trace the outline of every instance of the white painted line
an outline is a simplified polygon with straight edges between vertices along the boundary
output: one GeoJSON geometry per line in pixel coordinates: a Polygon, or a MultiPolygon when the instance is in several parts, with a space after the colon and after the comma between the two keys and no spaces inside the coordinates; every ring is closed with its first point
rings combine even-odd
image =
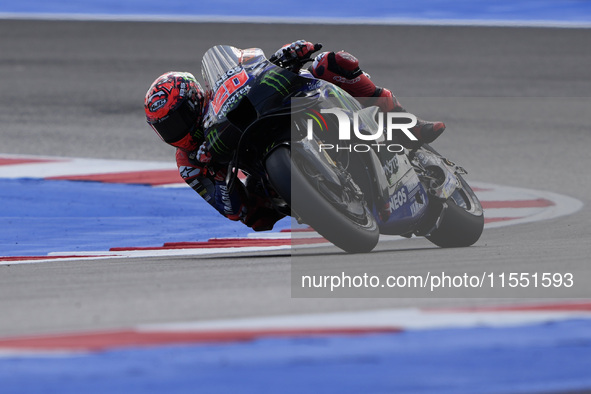
{"type": "MultiPolygon", "coordinates": [[[[532,214],[527,216],[506,221],[499,221],[485,224],[485,228],[493,228],[552,219],[573,214],[580,210],[584,205],[581,201],[571,197],[551,192],[484,183],[476,182],[472,182],[473,187],[489,189],[493,189],[496,194],[506,196],[498,200],[501,201],[512,200],[545,199],[553,202],[554,206],[545,207],[539,211],[535,212],[532,209],[532,214]],[[513,198],[509,196],[517,196],[521,198],[513,198]]],[[[493,212],[497,209],[485,209],[485,218],[490,217],[501,217],[493,212]]],[[[507,213],[511,217],[515,217],[505,208],[501,208],[503,213],[507,213]]],[[[514,208],[515,212],[519,213],[522,208],[514,208]]],[[[482,201],[490,201],[483,198],[482,201]]],[[[477,194],[480,199],[480,193],[477,194]]]]}
{"type": "Polygon", "coordinates": [[[0,19],[15,20],[96,21],[127,22],[169,22],[192,23],[227,23],[284,24],[305,25],[309,24],[356,25],[384,25],[417,26],[465,26],[488,27],[514,27],[557,28],[591,28],[591,21],[522,20],[454,19],[405,18],[379,17],[372,18],[344,17],[311,17],[307,18],[299,17],[251,16],[205,15],[160,15],[140,14],[118,15],[108,14],[62,13],[0,13],[0,19]]]}
{"type": "MultiPolygon", "coordinates": [[[[174,162],[140,161],[74,158],[61,158],[53,157],[49,158],[39,157],[33,157],[39,159],[56,160],[48,162],[0,165],[0,178],[10,179],[25,178],[42,178],[85,175],[115,173],[160,170],[176,170],[177,168],[174,162]]],[[[0,155],[0,157],[7,158],[19,158],[15,156],[0,155]]]]}
{"type": "Polygon", "coordinates": [[[254,318],[169,323],[141,325],[135,328],[141,332],[179,332],[259,330],[290,329],[294,330],[303,329],[328,329],[332,328],[347,329],[389,329],[416,330],[450,328],[464,328],[480,326],[499,327],[514,326],[572,319],[591,319],[591,312],[579,311],[491,311],[457,312],[441,310],[428,311],[415,308],[406,308],[402,309],[388,309],[368,311],[342,312],[262,317],[254,318]]]}
{"type": "Polygon", "coordinates": [[[78,355],[84,355],[90,353],[83,351],[53,349],[49,350],[29,349],[4,349],[0,348],[0,358],[23,358],[25,359],[33,357],[46,358],[65,358],[72,357],[78,355]]]}
{"type": "MultiPolygon", "coordinates": [[[[54,335],[3,339],[0,349],[0,357],[58,357],[95,352],[97,347],[105,349],[126,346],[119,340],[114,342],[107,339],[115,337],[150,338],[151,334],[157,333],[159,337],[186,337],[187,343],[193,342],[200,343],[199,338],[209,341],[220,335],[226,340],[242,340],[246,337],[255,338],[263,338],[283,333],[295,336],[323,334],[335,335],[339,332],[346,334],[350,332],[365,333],[400,332],[424,330],[515,327],[573,320],[591,320],[591,303],[567,303],[565,304],[515,305],[504,308],[500,307],[458,310],[406,308],[352,311],[348,312],[333,312],[251,317],[230,319],[142,324],[118,330],[64,333],[60,335],[54,335]],[[57,340],[56,348],[47,349],[48,342],[57,340]],[[86,345],[80,342],[87,337],[86,345]]],[[[169,344],[166,340],[155,339],[144,344],[156,346],[169,344]]],[[[132,338],[128,344],[134,343],[132,338]]]]}

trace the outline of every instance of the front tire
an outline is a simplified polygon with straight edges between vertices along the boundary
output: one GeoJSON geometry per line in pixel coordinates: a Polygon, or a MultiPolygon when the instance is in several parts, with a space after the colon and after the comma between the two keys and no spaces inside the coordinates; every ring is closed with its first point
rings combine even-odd
{"type": "Polygon", "coordinates": [[[483,232],[484,222],[484,217],[482,207],[477,197],[465,180],[459,175],[457,175],[463,187],[456,190],[452,196],[444,202],[444,210],[439,220],[438,227],[425,237],[436,245],[444,248],[457,247],[467,247],[472,245],[477,242],[483,232]]]}
{"type": "MultiPolygon", "coordinates": [[[[270,153],[266,160],[265,165],[270,182],[276,191],[292,209],[292,213],[299,217],[321,235],[338,247],[349,253],[359,253],[370,252],[376,245],[379,239],[379,230],[375,220],[363,203],[363,212],[359,213],[360,201],[350,201],[356,204],[357,211],[349,208],[346,195],[338,208],[326,199],[312,182],[318,183],[318,179],[312,181],[306,171],[304,171],[298,163],[292,161],[290,148],[286,146],[280,146],[270,153]]],[[[347,193],[342,189],[343,194],[347,193]]]]}

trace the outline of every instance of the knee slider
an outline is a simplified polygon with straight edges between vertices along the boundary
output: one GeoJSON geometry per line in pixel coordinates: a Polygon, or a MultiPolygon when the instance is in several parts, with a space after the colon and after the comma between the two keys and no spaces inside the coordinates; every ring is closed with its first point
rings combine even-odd
{"type": "Polygon", "coordinates": [[[310,70],[315,77],[327,80],[331,80],[334,75],[350,80],[354,79],[363,74],[359,67],[359,60],[349,53],[344,51],[340,52],[323,52],[316,57],[310,69],[310,70]]]}
{"type": "Polygon", "coordinates": [[[332,56],[329,56],[329,68],[331,65],[331,57],[333,58],[333,62],[332,66],[334,67],[336,64],[336,68],[344,70],[348,72],[357,72],[359,69],[359,60],[349,53],[345,51],[341,51],[336,53],[332,52],[332,56]]]}

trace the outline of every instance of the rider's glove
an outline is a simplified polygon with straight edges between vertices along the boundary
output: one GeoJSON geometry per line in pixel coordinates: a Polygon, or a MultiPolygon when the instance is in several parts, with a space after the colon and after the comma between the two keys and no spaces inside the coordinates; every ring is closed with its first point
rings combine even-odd
{"type": "Polygon", "coordinates": [[[206,142],[203,142],[199,148],[199,149],[193,152],[190,157],[198,164],[198,168],[201,168],[204,175],[207,174],[212,177],[217,181],[224,181],[226,177],[227,171],[226,169],[217,169],[212,160],[212,156],[207,147],[206,142]]]}
{"type": "Polygon", "coordinates": [[[206,165],[210,163],[212,158],[212,157],[211,153],[207,150],[206,142],[203,142],[197,151],[195,155],[195,160],[202,164],[206,165]]]}
{"type": "Polygon", "coordinates": [[[288,46],[287,49],[288,53],[291,53],[293,58],[294,55],[299,58],[303,58],[308,57],[310,53],[314,52],[314,44],[310,42],[303,40],[298,40],[288,46]]]}
{"type": "Polygon", "coordinates": [[[295,59],[303,59],[309,56],[313,52],[315,51],[315,47],[313,43],[303,40],[299,40],[284,46],[274,53],[271,59],[274,62],[284,62],[295,59]]]}

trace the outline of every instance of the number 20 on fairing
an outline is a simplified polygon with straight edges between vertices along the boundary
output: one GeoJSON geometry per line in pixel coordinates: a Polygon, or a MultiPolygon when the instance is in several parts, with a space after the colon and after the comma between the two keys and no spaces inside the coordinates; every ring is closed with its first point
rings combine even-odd
{"type": "Polygon", "coordinates": [[[217,115],[225,102],[240,88],[245,85],[249,77],[245,70],[242,70],[241,72],[233,76],[232,76],[222,83],[220,87],[216,91],[211,103],[213,109],[215,114],[217,115]]]}

